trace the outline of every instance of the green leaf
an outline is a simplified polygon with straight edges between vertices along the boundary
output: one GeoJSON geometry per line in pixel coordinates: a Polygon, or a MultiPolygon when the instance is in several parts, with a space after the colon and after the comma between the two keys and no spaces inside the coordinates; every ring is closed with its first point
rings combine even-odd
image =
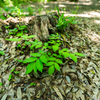
{"type": "Polygon", "coordinates": [[[59,48],[59,46],[57,45],[53,45],[52,47],[54,51],[54,52],[58,50],[59,48]]]}
{"type": "Polygon", "coordinates": [[[33,64],[33,69],[36,74],[37,72],[37,70],[36,63],[33,64]]]}
{"type": "Polygon", "coordinates": [[[26,39],[35,37],[35,35],[29,35],[31,36],[26,35],[22,35],[21,37],[26,40],[26,39]]]}
{"type": "Polygon", "coordinates": [[[51,49],[51,46],[46,47],[49,49],[51,49]]]}
{"type": "Polygon", "coordinates": [[[53,57],[49,57],[48,60],[55,61],[57,59],[53,57]]]}
{"type": "Polygon", "coordinates": [[[40,59],[43,63],[47,63],[47,59],[43,54],[40,58],[40,59]]]}
{"type": "Polygon", "coordinates": [[[52,41],[48,41],[48,43],[55,44],[57,42],[53,40],[52,41]]]}
{"type": "Polygon", "coordinates": [[[8,81],[9,80],[10,81],[12,79],[12,75],[9,75],[8,81]]]}
{"type": "Polygon", "coordinates": [[[29,57],[31,58],[26,58],[23,62],[23,63],[27,63],[36,61],[38,59],[35,57],[29,57]]]}
{"type": "Polygon", "coordinates": [[[2,86],[3,85],[0,81],[0,86],[2,86]]]}
{"type": "Polygon", "coordinates": [[[57,12],[60,17],[60,14],[58,6],[57,7],[57,12]]]}
{"type": "Polygon", "coordinates": [[[57,42],[62,42],[59,40],[57,40],[57,42]]]}
{"type": "Polygon", "coordinates": [[[71,55],[67,52],[63,52],[62,55],[63,53],[64,58],[66,58],[70,56],[71,55]]]}
{"type": "Polygon", "coordinates": [[[25,74],[27,74],[31,72],[32,72],[32,71],[34,68],[35,62],[33,62],[29,64],[28,65],[26,68],[26,70],[25,74]]]}
{"type": "Polygon", "coordinates": [[[81,53],[80,53],[77,52],[73,54],[83,57],[85,57],[85,55],[81,53]]]}
{"type": "Polygon", "coordinates": [[[58,58],[62,58],[62,56],[61,55],[57,55],[58,58]]]}
{"type": "Polygon", "coordinates": [[[28,38],[32,38],[36,36],[35,35],[32,35],[28,36],[28,38]]]}
{"type": "Polygon", "coordinates": [[[14,71],[15,74],[19,74],[21,72],[19,71],[14,71]]]}
{"type": "Polygon", "coordinates": [[[39,52],[42,54],[44,54],[44,51],[41,49],[39,49],[39,52]]]}
{"type": "Polygon", "coordinates": [[[17,28],[15,28],[13,29],[8,30],[11,32],[18,31],[17,28]]]}
{"type": "Polygon", "coordinates": [[[54,62],[49,62],[46,64],[46,66],[50,66],[54,64],[54,62]]]}
{"type": "Polygon", "coordinates": [[[15,69],[14,67],[11,71],[11,74],[15,69]]]}
{"type": "Polygon", "coordinates": [[[21,46],[21,44],[19,44],[18,43],[17,48],[20,48],[21,46]]]}
{"type": "Polygon", "coordinates": [[[76,62],[77,62],[77,58],[74,54],[70,54],[71,59],[76,62]]]}
{"type": "Polygon", "coordinates": [[[54,63],[55,68],[59,71],[60,71],[60,66],[56,63],[54,63]]]}
{"type": "Polygon", "coordinates": [[[62,55],[63,51],[61,50],[59,50],[59,55],[62,55]]]}
{"type": "Polygon", "coordinates": [[[47,52],[50,57],[51,53],[52,52],[47,52]]]}
{"type": "Polygon", "coordinates": [[[56,62],[60,64],[64,64],[63,63],[60,59],[56,59],[56,62]]]}
{"type": "Polygon", "coordinates": [[[36,66],[39,71],[42,72],[43,68],[43,65],[40,59],[39,58],[36,62],[36,66]]]}
{"type": "Polygon", "coordinates": [[[29,55],[36,57],[40,57],[42,55],[39,53],[32,53],[29,55]]]}
{"type": "Polygon", "coordinates": [[[48,46],[48,43],[44,43],[44,46],[48,46]]]}
{"type": "Polygon", "coordinates": [[[42,47],[42,42],[39,42],[35,47],[35,48],[39,48],[42,47]]]}
{"type": "Polygon", "coordinates": [[[30,45],[31,44],[30,40],[29,42],[25,41],[25,44],[30,45]]]}
{"type": "Polygon", "coordinates": [[[32,44],[30,48],[32,50],[36,45],[37,44],[32,44]]]}
{"type": "Polygon", "coordinates": [[[23,35],[23,31],[22,30],[19,34],[18,32],[16,36],[22,36],[23,35]]]}
{"type": "Polygon", "coordinates": [[[15,33],[13,33],[13,32],[9,32],[10,35],[15,33]]]}
{"type": "Polygon", "coordinates": [[[56,57],[58,55],[56,54],[51,54],[56,57]]]}
{"type": "Polygon", "coordinates": [[[29,85],[33,86],[34,84],[34,86],[37,85],[33,82],[29,85]]]}
{"type": "Polygon", "coordinates": [[[22,39],[18,38],[20,39],[13,38],[9,38],[11,39],[7,39],[5,40],[12,41],[20,41],[22,39]]]}
{"type": "Polygon", "coordinates": [[[23,62],[25,60],[18,60],[19,62],[23,62]]]}
{"type": "Polygon", "coordinates": [[[48,71],[49,75],[52,75],[53,74],[55,69],[53,65],[49,67],[48,71]]]}
{"type": "Polygon", "coordinates": [[[64,51],[68,52],[70,51],[66,48],[63,48],[62,51],[64,51]]]}
{"type": "Polygon", "coordinates": [[[21,30],[25,30],[23,29],[27,28],[27,26],[23,25],[18,27],[20,31],[21,30]]]}
{"type": "Polygon", "coordinates": [[[28,37],[26,34],[24,35],[21,36],[21,37],[26,40],[28,37]]]}
{"type": "Polygon", "coordinates": [[[2,55],[5,55],[4,51],[0,50],[0,54],[2,55]]]}

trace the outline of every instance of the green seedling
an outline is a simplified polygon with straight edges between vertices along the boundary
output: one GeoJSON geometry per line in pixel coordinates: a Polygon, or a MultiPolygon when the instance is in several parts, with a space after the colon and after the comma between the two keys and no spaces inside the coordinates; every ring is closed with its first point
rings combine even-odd
{"type": "Polygon", "coordinates": [[[29,31],[26,30],[23,32],[27,33],[29,31]]]}
{"type": "Polygon", "coordinates": [[[21,16],[21,11],[19,7],[17,5],[16,7],[14,7],[11,9],[12,11],[11,10],[12,16],[14,12],[17,16],[21,16]]]}
{"type": "Polygon", "coordinates": [[[0,55],[5,55],[4,51],[0,50],[0,55]]]}
{"type": "Polygon", "coordinates": [[[90,71],[94,74],[96,73],[94,71],[90,71]]]}
{"type": "Polygon", "coordinates": [[[20,29],[20,31],[26,29],[28,27],[26,25],[22,25],[22,26],[17,25],[19,31],[20,29]]]}
{"type": "Polygon", "coordinates": [[[21,47],[21,46],[20,42],[17,46],[17,49],[21,47]]]}
{"type": "Polygon", "coordinates": [[[18,59],[15,59],[16,62],[18,59]]]}
{"type": "Polygon", "coordinates": [[[9,29],[9,26],[5,26],[6,29],[9,29]]]}
{"type": "Polygon", "coordinates": [[[21,72],[19,71],[14,71],[15,74],[19,74],[21,72]]]}
{"type": "Polygon", "coordinates": [[[37,85],[33,82],[29,85],[33,86],[37,85]]]}
{"type": "Polygon", "coordinates": [[[25,46],[21,47],[24,49],[27,47],[25,46]]]}
{"type": "Polygon", "coordinates": [[[43,8],[39,8],[38,11],[41,16],[41,12],[43,11],[43,8]]]}
{"type": "Polygon", "coordinates": [[[13,77],[12,73],[11,76],[10,74],[8,80],[11,81],[13,77]]]}
{"type": "Polygon", "coordinates": [[[22,55],[24,52],[21,52],[22,55]]]}
{"type": "Polygon", "coordinates": [[[12,29],[10,29],[9,32],[10,36],[11,34],[15,35],[16,33],[17,31],[18,33],[18,29],[16,28],[12,29]]]}
{"type": "Polygon", "coordinates": [[[22,31],[16,34],[18,35],[15,35],[19,37],[23,35],[23,31],[22,31]]]}
{"type": "Polygon", "coordinates": [[[0,81],[0,86],[2,86],[3,85],[0,81]]]}
{"type": "Polygon", "coordinates": [[[79,7],[78,5],[76,8],[76,10],[72,10],[73,15],[74,14],[77,14],[79,7]]]}
{"type": "Polygon", "coordinates": [[[15,68],[14,67],[11,71],[11,73],[14,72],[15,68]]]}
{"type": "Polygon", "coordinates": [[[29,15],[33,15],[34,9],[30,7],[28,7],[28,9],[29,15]]]}

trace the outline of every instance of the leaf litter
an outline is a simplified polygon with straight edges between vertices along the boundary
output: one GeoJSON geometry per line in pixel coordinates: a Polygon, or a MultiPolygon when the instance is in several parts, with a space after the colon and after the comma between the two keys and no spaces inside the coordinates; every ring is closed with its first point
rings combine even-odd
{"type": "Polygon", "coordinates": [[[70,43],[70,51],[74,53],[76,52],[80,52],[84,54],[85,54],[85,58],[79,58],[77,63],[74,62],[69,60],[68,62],[64,64],[64,66],[59,70],[61,70],[60,74],[59,72],[55,72],[53,75],[49,76],[48,77],[47,73],[41,75],[38,73],[34,75],[36,76],[26,75],[25,72],[25,68],[27,67],[22,65],[13,59],[18,59],[22,60],[24,59],[26,55],[21,56],[20,54],[19,56],[19,51],[17,52],[15,51],[15,47],[16,41],[11,43],[12,42],[6,42],[3,37],[1,33],[0,38],[0,50],[4,50],[5,55],[0,56],[0,82],[4,85],[0,86],[0,99],[3,100],[19,100],[23,99],[28,98],[28,100],[38,100],[38,98],[41,100],[71,100],[69,99],[75,100],[79,99],[84,100],[100,100],[100,60],[100,47],[99,49],[100,41],[99,34],[96,34],[100,31],[94,29],[93,25],[88,23],[89,19],[84,19],[83,21],[76,25],[71,25],[71,29],[69,30],[72,36],[71,36],[70,40],[66,40],[70,43]],[[11,73],[11,70],[16,67],[16,71],[20,71],[20,72],[17,76],[13,73],[11,73]],[[15,77],[11,79],[13,80],[12,81],[8,81],[9,75],[11,75],[15,77]],[[34,86],[30,86],[30,85],[33,81],[36,85],[34,86]],[[79,27],[78,31],[75,27],[79,27]]]}

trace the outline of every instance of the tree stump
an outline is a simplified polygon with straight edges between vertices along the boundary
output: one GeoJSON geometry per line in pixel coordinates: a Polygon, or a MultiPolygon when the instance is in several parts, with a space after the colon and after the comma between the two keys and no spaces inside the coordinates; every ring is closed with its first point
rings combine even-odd
{"type": "Polygon", "coordinates": [[[2,26],[0,26],[2,30],[4,36],[5,32],[5,29],[6,31],[5,26],[8,25],[9,25],[9,27],[10,29],[17,28],[17,25],[22,26],[22,25],[26,25],[27,27],[28,35],[36,35],[36,39],[38,39],[42,41],[46,41],[48,39],[48,35],[53,34],[51,33],[55,33],[56,29],[56,27],[57,19],[53,16],[57,16],[58,17],[57,13],[51,13],[49,14],[37,16],[27,17],[19,19],[20,18],[15,18],[11,17],[6,20],[2,21],[4,20],[1,21],[0,19],[0,23],[2,23],[2,26]]]}

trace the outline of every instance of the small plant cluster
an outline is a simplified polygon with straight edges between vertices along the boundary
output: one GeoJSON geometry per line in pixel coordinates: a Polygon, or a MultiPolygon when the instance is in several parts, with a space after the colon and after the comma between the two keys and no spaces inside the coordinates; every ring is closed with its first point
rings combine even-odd
{"type": "Polygon", "coordinates": [[[14,77],[13,74],[14,74],[18,75],[20,72],[21,71],[16,71],[14,67],[11,71],[11,75],[10,73],[8,80],[11,81],[12,81],[13,77],[14,77]]]}
{"type": "MultiPolygon", "coordinates": [[[[57,12],[58,12],[59,17],[53,16],[58,19],[58,21],[56,26],[58,30],[60,30],[61,32],[63,32],[65,28],[69,26],[69,24],[76,24],[77,22],[75,22],[75,17],[69,17],[69,16],[64,17],[64,13],[63,13],[60,15],[60,13],[58,7],[57,7],[57,12]]],[[[77,10],[75,11],[75,13],[77,13],[77,10]]],[[[78,7],[77,7],[78,10],[78,7]]],[[[73,12],[74,12],[74,11],[73,12]]]]}
{"type": "Polygon", "coordinates": [[[26,70],[25,74],[29,74],[30,73],[34,70],[34,71],[36,74],[38,70],[39,71],[42,73],[43,71],[43,67],[48,67],[48,71],[49,75],[53,74],[55,70],[55,69],[59,71],[60,71],[60,67],[66,59],[68,57],[72,59],[73,61],[77,62],[77,58],[79,58],[76,56],[80,56],[84,57],[84,55],[80,53],[77,53],[77,52],[73,54],[74,53],[70,53],[68,49],[66,48],[61,49],[62,42],[63,41],[59,40],[59,35],[51,34],[53,35],[49,36],[49,38],[48,42],[44,43],[41,42],[37,40],[31,41],[29,41],[28,38],[33,38],[34,36],[35,35],[30,36],[32,35],[29,36],[25,35],[20,36],[22,37],[18,39],[13,38],[15,39],[11,38],[13,39],[7,39],[5,40],[14,41],[20,41],[22,39],[28,40],[24,42],[26,43],[24,44],[29,45],[30,45],[30,50],[34,50],[33,51],[36,49],[39,51],[37,52],[30,52],[30,57],[25,59],[26,60],[17,60],[20,62],[24,64],[28,64],[26,68],[26,70]]]}
{"type": "MultiPolygon", "coordinates": [[[[2,84],[4,83],[0,82],[0,88],[4,85],[2,84]]],[[[0,89],[0,93],[1,93],[5,90],[2,89],[0,89]]]]}
{"type": "Polygon", "coordinates": [[[31,8],[31,7],[27,7],[29,8],[27,9],[29,13],[29,15],[33,15],[34,9],[31,8]]]}
{"type": "MultiPolygon", "coordinates": [[[[56,16],[53,17],[57,18],[58,22],[57,22],[56,26],[59,36],[63,38],[65,46],[66,47],[65,35],[67,38],[70,38],[69,34],[66,32],[66,27],[68,31],[70,27],[70,24],[76,24],[77,22],[75,20],[76,17],[74,16],[75,17],[66,16],[65,18],[64,13],[60,14],[58,6],[57,9],[58,17],[56,16]]],[[[78,9],[78,7],[76,7],[76,11],[74,11],[72,12],[76,14],[78,9]]],[[[68,44],[68,46],[69,46],[69,45],[68,44]]]]}
{"type": "MultiPolygon", "coordinates": [[[[4,20],[12,16],[15,17],[16,17],[16,16],[21,18],[23,16],[30,16],[34,15],[33,12],[35,12],[33,8],[31,7],[26,8],[28,9],[22,9],[20,8],[20,4],[16,5],[18,6],[7,7],[5,4],[4,9],[7,13],[5,16],[2,11],[1,13],[0,11],[0,18],[2,18],[4,20]],[[24,10],[28,12],[28,14],[24,14],[24,10]]],[[[0,10],[1,12],[1,8],[0,10]]]]}
{"type": "Polygon", "coordinates": [[[21,26],[17,25],[17,27],[13,29],[9,29],[9,26],[5,26],[5,28],[9,30],[9,35],[14,35],[18,37],[22,36],[24,34],[22,33],[27,33],[26,28],[28,27],[24,25],[21,26]]]}

